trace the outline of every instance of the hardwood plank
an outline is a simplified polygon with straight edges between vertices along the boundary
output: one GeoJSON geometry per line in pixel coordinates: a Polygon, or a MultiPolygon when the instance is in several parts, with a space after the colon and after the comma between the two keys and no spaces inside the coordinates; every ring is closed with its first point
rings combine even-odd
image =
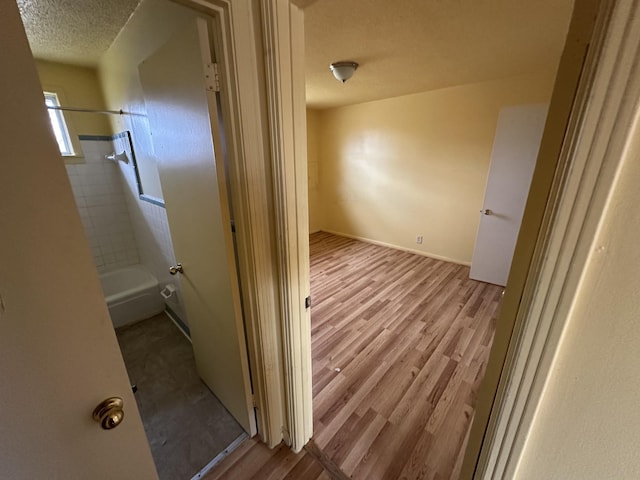
{"type": "Polygon", "coordinates": [[[207,480],[217,480],[221,478],[225,475],[239,463],[244,462],[253,457],[254,454],[260,455],[260,452],[251,452],[256,443],[254,439],[248,439],[243,442],[219,464],[204,477],[207,480]]]}
{"type": "Polygon", "coordinates": [[[349,478],[335,463],[328,455],[318,448],[314,441],[311,439],[305,447],[305,451],[319,463],[323,466],[324,470],[335,480],[349,480],[349,478]]]}
{"type": "Polygon", "coordinates": [[[469,279],[466,267],[320,232],[310,237],[312,308],[312,339],[313,347],[315,439],[327,462],[338,466],[344,474],[356,479],[391,478],[454,478],[467,437],[478,387],[485,369],[503,288],[469,279]],[[333,368],[342,369],[334,377],[328,374],[333,368]]]}
{"type": "Polygon", "coordinates": [[[284,480],[297,480],[305,478],[315,478],[323,471],[322,466],[318,464],[312,456],[308,455],[304,455],[300,460],[286,475],[281,478],[284,480]]]}
{"type": "Polygon", "coordinates": [[[290,479],[456,479],[459,473],[480,383],[485,371],[503,288],[468,279],[467,267],[319,232],[310,236],[312,306],[311,310],[314,428],[314,439],[301,453],[295,454],[282,444],[272,451],[255,439],[248,440],[206,476],[206,480],[251,478],[290,479]]]}
{"type": "Polygon", "coordinates": [[[254,479],[269,480],[296,479],[311,479],[320,478],[326,471],[315,459],[304,450],[296,454],[283,443],[274,449],[270,449],[257,438],[250,438],[245,441],[210,472],[204,476],[202,480],[239,480],[254,479]]]}
{"type": "Polygon", "coordinates": [[[344,460],[338,462],[341,468],[347,475],[352,476],[354,471],[360,463],[367,463],[371,446],[382,430],[388,422],[385,418],[380,415],[376,414],[374,419],[368,424],[360,436],[355,439],[355,441],[351,442],[351,447],[343,452],[340,452],[341,457],[344,457],[344,460]]]}

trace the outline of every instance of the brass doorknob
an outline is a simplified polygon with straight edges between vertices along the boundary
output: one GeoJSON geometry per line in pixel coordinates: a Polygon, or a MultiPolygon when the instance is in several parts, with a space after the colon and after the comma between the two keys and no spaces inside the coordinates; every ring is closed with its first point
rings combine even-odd
{"type": "Polygon", "coordinates": [[[175,275],[178,273],[183,273],[183,268],[181,263],[177,263],[175,266],[171,266],[169,267],[169,271],[171,275],[175,275]]]}
{"type": "Polygon", "coordinates": [[[96,422],[100,423],[103,429],[108,430],[115,428],[122,422],[124,415],[122,398],[118,397],[109,397],[99,404],[93,411],[93,418],[96,422]]]}

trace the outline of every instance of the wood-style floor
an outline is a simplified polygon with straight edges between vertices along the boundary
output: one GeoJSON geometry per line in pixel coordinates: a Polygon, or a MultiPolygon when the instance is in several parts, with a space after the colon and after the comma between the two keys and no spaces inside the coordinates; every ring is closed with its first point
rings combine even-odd
{"type": "Polygon", "coordinates": [[[283,444],[271,450],[257,439],[253,438],[245,441],[208,474],[202,480],[246,480],[250,479],[293,480],[329,480],[333,477],[324,469],[322,465],[304,450],[296,454],[288,447],[283,444]]]}
{"type": "MultiPolygon", "coordinates": [[[[290,468],[282,475],[267,478],[317,478],[290,475],[299,462],[316,466],[318,459],[326,469],[325,475],[335,478],[374,479],[427,479],[440,480],[457,478],[475,405],[477,392],[488,359],[502,288],[469,279],[467,267],[320,232],[310,236],[311,269],[314,438],[303,453],[293,457],[277,449],[268,456],[254,445],[233,457],[235,470],[245,463],[253,465],[258,475],[239,477],[214,476],[210,478],[265,478],[258,464],[276,462],[275,457],[286,458],[290,468]],[[261,460],[253,455],[259,451],[261,460]]],[[[218,467],[228,468],[231,456],[218,467]]]]}
{"type": "Polygon", "coordinates": [[[312,336],[314,407],[314,442],[321,451],[348,476],[355,479],[399,478],[444,479],[457,478],[465,442],[474,410],[478,387],[483,376],[493,335],[502,288],[469,279],[467,267],[361,242],[321,232],[311,236],[312,336]]]}

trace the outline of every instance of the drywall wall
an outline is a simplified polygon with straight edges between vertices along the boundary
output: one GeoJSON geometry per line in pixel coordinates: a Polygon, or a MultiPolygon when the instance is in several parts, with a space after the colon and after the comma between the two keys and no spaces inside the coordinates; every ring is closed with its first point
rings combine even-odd
{"type": "Polygon", "coordinates": [[[66,175],[43,103],[41,89],[16,2],[1,1],[0,6],[0,104],[2,108],[0,119],[1,144],[0,155],[0,263],[3,273],[0,277],[0,350],[2,357],[0,364],[0,402],[4,415],[0,432],[0,477],[5,479],[30,478],[86,479],[115,478],[158,479],[137,407],[95,270],[66,175]],[[123,397],[126,419],[116,430],[104,431],[91,419],[91,411],[98,402],[111,394],[123,397]]]}
{"type": "Polygon", "coordinates": [[[470,264],[482,204],[498,114],[502,106],[546,102],[550,99],[555,71],[540,73],[450,88],[327,110],[320,111],[320,199],[323,206],[321,229],[376,241],[459,263],[470,264]],[[423,244],[416,244],[416,235],[423,235],[423,244]]]}
{"type": "MultiPolygon", "coordinates": [[[[166,0],[143,0],[109,49],[99,61],[98,72],[103,87],[106,104],[111,109],[122,109],[132,115],[110,117],[115,132],[130,130],[144,195],[156,199],[163,198],[147,117],[144,95],[138,75],[138,65],[167,41],[174,33],[197,15],[194,11],[166,0]]],[[[125,194],[141,261],[158,279],[161,285],[172,283],[177,287],[177,302],[169,302],[171,308],[184,322],[188,323],[182,300],[180,279],[169,274],[168,266],[176,263],[166,212],[161,204],[150,203],[139,198],[134,172],[127,165],[119,165],[123,175],[125,194]]]]}
{"type": "Polygon", "coordinates": [[[321,143],[320,140],[320,111],[313,109],[307,109],[307,158],[308,190],[309,234],[320,230],[323,223],[322,210],[322,204],[320,200],[320,171],[319,164],[321,143]]]}
{"type": "MultiPolygon", "coordinates": [[[[625,479],[640,478],[640,457],[637,453],[637,446],[640,441],[640,416],[637,411],[640,386],[638,379],[638,353],[640,349],[640,270],[640,252],[636,235],[640,235],[640,191],[637,186],[640,170],[637,145],[623,165],[604,214],[589,257],[585,273],[565,328],[519,464],[516,479],[625,479]]],[[[637,139],[637,133],[629,136],[637,139]]]]}
{"type": "Polygon", "coordinates": [[[81,140],[85,162],[67,164],[66,169],[79,213],[93,256],[94,263],[99,273],[139,263],[139,254],[123,189],[119,165],[112,161],[105,160],[105,156],[117,150],[111,137],[99,137],[89,140],[81,140]]]}
{"type": "Polygon", "coordinates": [[[531,263],[537,246],[537,239],[544,222],[545,207],[552,190],[553,180],[563,146],[565,134],[572,110],[577,88],[582,75],[584,58],[589,50],[600,4],[600,0],[582,0],[575,4],[564,50],[559,63],[548,114],[548,118],[515,250],[508,282],[509,287],[505,292],[490,355],[482,385],[478,395],[474,418],[461,471],[460,479],[471,479],[477,465],[482,469],[489,455],[489,445],[482,447],[494,402],[501,399],[507,386],[499,387],[505,361],[510,362],[507,353],[530,270],[531,263]]]}
{"type": "MultiPolygon", "coordinates": [[[[96,70],[92,68],[82,67],[40,60],[36,60],[36,66],[43,90],[57,93],[62,106],[66,106],[99,110],[106,109],[101,87],[96,70]]],[[[90,113],[81,113],[65,112],[64,116],[71,134],[75,136],[77,142],[77,135],[112,135],[112,130],[108,119],[105,115],[90,113]]]]}
{"type": "Polygon", "coordinates": [[[133,114],[111,117],[113,132],[119,132],[125,130],[131,130],[138,163],[139,173],[145,194],[158,199],[163,199],[146,113],[144,97],[138,74],[138,65],[162,45],[178,30],[185,25],[187,21],[196,17],[196,12],[167,0],[143,0],[109,49],[99,61],[98,72],[103,86],[106,103],[111,109],[122,109],[133,114]]]}

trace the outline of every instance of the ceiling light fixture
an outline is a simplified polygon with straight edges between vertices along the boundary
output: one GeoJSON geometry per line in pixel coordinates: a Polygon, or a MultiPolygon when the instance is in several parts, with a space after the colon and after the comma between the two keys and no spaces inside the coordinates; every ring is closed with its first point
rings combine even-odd
{"type": "Polygon", "coordinates": [[[355,71],[358,67],[358,64],[356,62],[348,61],[342,61],[340,62],[332,63],[330,66],[330,70],[331,70],[335,78],[343,83],[352,77],[355,71]]]}

